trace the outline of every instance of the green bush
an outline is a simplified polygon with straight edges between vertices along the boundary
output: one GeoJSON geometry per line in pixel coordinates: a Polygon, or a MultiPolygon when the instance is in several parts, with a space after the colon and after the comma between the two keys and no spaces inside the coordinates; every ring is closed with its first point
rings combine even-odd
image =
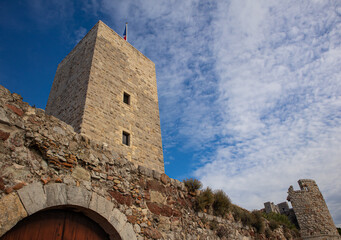
{"type": "Polygon", "coordinates": [[[285,226],[286,227],[291,230],[297,230],[296,226],[290,221],[286,215],[284,215],[277,213],[270,213],[266,214],[264,213],[263,215],[266,219],[270,221],[271,224],[271,221],[275,222],[279,225],[285,226]]]}
{"type": "Polygon", "coordinates": [[[262,215],[259,211],[253,211],[251,215],[252,215],[251,220],[252,218],[251,222],[252,221],[251,225],[255,228],[256,228],[257,232],[260,233],[264,233],[265,226],[264,225],[264,221],[262,215]]]}
{"type": "Polygon", "coordinates": [[[269,222],[269,226],[272,231],[278,228],[279,226],[279,225],[275,220],[271,219],[269,222]]]}
{"type": "Polygon", "coordinates": [[[341,235],[341,228],[337,228],[339,235],[341,235]]]}
{"type": "Polygon", "coordinates": [[[212,190],[210,190],[212,189],[208,187],[204,190],[203,190],[199,196],[197,196],[196,201],[196,206],[197,210],[201,210],[202,211],[206,209],[207,210],[209,210],[211,207],[214,201],[214,195],[212,190]]]}
{"type": "Polygon", "coordinates": [[[259,233],[263,233],[265,229],[264,221],[262,217],[262,214],[258,211],[254,211],[251,213],[248,211],[244,209],[243,209],[236,205],[232,205],[231,207],[232,213],[234,217],[235,220],[238,221],[240,220],[243,224],[243,225],[250,226],[254,227],[257,231],[259,233]]]}
{"type": "Polygon", "coordinates": [[[231,206],[231,202],[229,198],[225,193],[224,191],[220,190],[219,190],[214,193],[214,201],[212,206],[213,208],[214,215],[223,216],[228,213],[229,210],[231,206]]]}
{"type": "Polygon", "coordinates": [[[251,226],[252,221],[252,217],[250,213],[247,210],[243,209],[236,205],[232,205],[231,209],[232,211],[233,216],[236,221],[240,221],[239,220],[245,225],[251,226]]]}
{"type": "Polygon", "coordinates": [[[235,205],[232,205],[231,210],[232,210],[232,214],[235,220],[238,221],[242,219],[242,213],[243,213],[242,209],[235,205]]]}
{"type": "Polygon", "coordinates": [[[184,179],[183,181],[189,192],[195,192],[195,191],[200,189],[202,188],[202,184],[198,179],[190,178],[188,179],[184,179]]]}

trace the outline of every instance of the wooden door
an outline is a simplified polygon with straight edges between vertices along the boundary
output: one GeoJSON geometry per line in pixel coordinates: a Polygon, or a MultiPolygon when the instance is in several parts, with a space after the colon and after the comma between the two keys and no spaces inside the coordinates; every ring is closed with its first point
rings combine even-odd
{"type": "Polygon", "coordinates": [[[8,232],[0,238],[0,240],[109,240],[108,236],[102,228],[95,222],[81,213],[77,213],[72,211],[62,210],[49,210],[36,213],[22,220],[8,232]]]}

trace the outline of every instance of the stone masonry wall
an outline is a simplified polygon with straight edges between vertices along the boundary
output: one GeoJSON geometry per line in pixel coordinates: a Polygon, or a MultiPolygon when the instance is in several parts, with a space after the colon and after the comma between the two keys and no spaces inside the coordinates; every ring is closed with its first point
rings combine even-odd
{"type": "Polygon", "coordinates": [[[118,153],[122,154],[136,165],[142,165],[160,172],[164,172],[162,145],[156,81],[155,66],[153,62],[147,58],[102,22],[100,20],[93,28],[66,58],[58,68],[47,106],[47,112],[70,124],[79,132],[99,142],[103,142],[112,147],[118,153]],[[130,145],[128,146],[122,143],[122,135],[123,131],[130,134],[130,145]],[[130,94],[130,104],[123,103],[123,93],[130,94]],[[82,99],[74,98],[74,93],[68,91],[78,91],[82,99]],[[68,90],[61,94],[59,86],[64,86],[68,90]],[[69,111],[76,108],[75,112],[69,111]],[[85,64],[81,61],[85,58],[85,64]]]}
{"type": "Polygon", "coordinates": [[[58,66],[50,93],[46,108],[46,112],[56,117],[69,124],[74,128],[76,132],[80,132],[88,86],[90,70],[94,51],[94,42],[96,38],[96,31],[94,30],[88,33],[84,39],[80,41],[77,45],[62,61],[58,66]]]}
{"type": "Polygon", "coordinates": [[[334,224],[334,223],[324,199],[315,181],[307,179],[303,179],[298,181],[301,190],[295,191],[291,185],[288,191],[288,199],[291,203],[293,207],[300,228],[300,232],[303,239],[326,240],[341,239],[334,224]]]}
{"type": "MultiPolygon", "coordinates": [[[[18,94],[12,94],[0,85],[0,237],[14,226],[18,221],[38,211],[48,208],[74,206],[99,223],[112,239],[132,240],[137,239],[184,239],[188,240],[209,239],[236,239],[240,240],[267,239],[264,234],[256,234],[255,230],[234,220],[232,215],[225,219],[201,213],[196,213],[193,209],[193,198],[187,191],[183,183],[173,179],[162,173],[142,166],[136,166],[111,148],[74,131],[72,127],[52,116],[46,114],[43,110],[34,108],[23,102],[18,94]],[[221,238],[217,237],[216,229],[211,226],[223,227],[227,230],[221,238]]],[[[273,239],[285,239],[283,229],[276,229],[273,233],[273,239]]]]}

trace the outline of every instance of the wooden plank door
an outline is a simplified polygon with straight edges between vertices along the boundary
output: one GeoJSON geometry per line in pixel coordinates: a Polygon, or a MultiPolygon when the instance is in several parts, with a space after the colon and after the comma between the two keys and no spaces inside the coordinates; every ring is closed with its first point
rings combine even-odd
{"type": "Polygon", "coordinates": [[[22,220],[8,232],[0,238],[0,240],[88,240],[109,240],[108,236],[102,228],[96,223],[81,213],[77,213],[72,211],[60,210],[49,210],[45,211],[39,212],[22,220]]]}

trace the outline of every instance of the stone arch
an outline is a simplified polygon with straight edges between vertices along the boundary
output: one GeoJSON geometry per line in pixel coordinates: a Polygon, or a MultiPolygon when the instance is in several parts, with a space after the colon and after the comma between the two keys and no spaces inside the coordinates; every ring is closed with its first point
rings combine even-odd
{"type": "Polygon", "coordinates": [[[136,240],[136,235],[131,224],[127,220],[126,216],[116,208],[112,202],[94,192],[88,190],[83,187],[72,186],[61,183],[52,183],[43,186],[39,181],[28,185],[18,191],[18,194],[13,194],[3,197],[0,201],[1,205],[3,203],[5,198],[14,207],[5,207],[1,210],[3,216],[12,216],[10,221],[2,220],[7,223],[0,230],[0,237],[4,234],[19,222],[23,218],[36,212],[47,209],[60,208],[74,208],[82,212],[87,216],[99,224],[108,234],[111,239],[132,240],[136,240]],[[17,209],[13,212],[13,208],[17,209]]]}
{"type": "MultiPolygon", "coordinates": [[[[80,211],[69,208],[58,208],[54,209],[46,209],[37,212],[21,220],[11,229],[0,238],[2,240],[14,240],[18,239],[23,240],[42,240],[79,239],[104,240],[110,240],[108,235],[101,226],[80,211]]],[[[121,239],[119,236],[117,239],[121,239]]]]}

